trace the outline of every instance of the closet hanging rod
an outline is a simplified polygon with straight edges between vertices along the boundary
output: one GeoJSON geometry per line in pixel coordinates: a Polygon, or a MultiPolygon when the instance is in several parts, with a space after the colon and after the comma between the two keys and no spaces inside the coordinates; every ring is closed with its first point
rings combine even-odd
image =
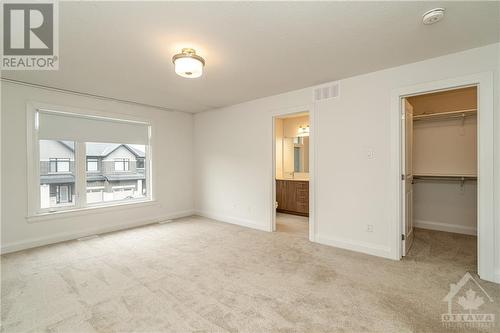
{"type": "Polygon", "coordinates": [[[436,113],[430,114],[426,114],[414,115],[413,118],[414,121],[429,119],[439,119],[458,118],[462,118],[467,116],[471,116],[477,114],[477,109],[473,108],[475,109],[468,109],[453,111],[436,113]]]}
{"type": "Polygon", "coordinates": [[[442,175],[438,176],[430,176],[432,175],[420,176],[416,175],[412,177],[415,180],[433,180],[454,181],[461,181],[461,182],[469,180],[477,180],[477,176],[446,176],[442,175]]]}

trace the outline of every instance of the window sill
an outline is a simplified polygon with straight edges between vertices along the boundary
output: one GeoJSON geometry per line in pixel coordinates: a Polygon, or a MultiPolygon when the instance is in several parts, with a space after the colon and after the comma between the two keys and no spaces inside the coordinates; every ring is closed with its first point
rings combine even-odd
{"type": "Polygon", "coordinates": [[[89,206],[84,208],[77,208],[69,210],[65,210],[53,212],[48,212],[40,213],[35,215],[27,216],[25,220],[29,223],[33,223],[56,219],[70,218],[73,217],[91,214],[98,214],[116,211],[125,209],[138,208],[160,205],[157,201],[148,199],[129,202],[123,202],[110,205],[89,206]]]}

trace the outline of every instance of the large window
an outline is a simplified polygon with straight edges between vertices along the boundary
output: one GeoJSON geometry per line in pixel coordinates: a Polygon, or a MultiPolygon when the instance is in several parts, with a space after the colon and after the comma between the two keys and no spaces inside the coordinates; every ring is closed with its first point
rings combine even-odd
{"type": "Polygon", "coordinates": [[[151,162],[149,158],[149,125],[145,123],[72,114],[50,111],[38,110],[33,116],[34,137],[39,147],[33,150],[39,163],[35,176],[39,185],[39,199],[29,204],[34,213],[41,213],[87,207],[117,204],[151,199],[148,167],[151,162]]]}

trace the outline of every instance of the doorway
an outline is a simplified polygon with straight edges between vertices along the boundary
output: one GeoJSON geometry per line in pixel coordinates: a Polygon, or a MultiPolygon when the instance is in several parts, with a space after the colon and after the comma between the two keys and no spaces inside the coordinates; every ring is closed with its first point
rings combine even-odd
{"type": "MultiPolygon", "coordinates": [[[[393,169],[398,176],[394,183],[397,195],[395,209],[397,220],[394,237],[395,259],[399,259],[412,252],[419,230],[439,228],[444,230],[430,230],[448,235],[461,235],[473,237],[474,265],[473,271],[477,271],[482,280],[498,281],[494,269],[495,265],[494,204],[494,185],[493,171],[494,167],[493,104],[493,78],[491,73],[481,73],[464,77],[421,84],[393,91],[393,112],[393,121],[392,135],[394,139],[393,152],[397,158],[393,160],[393,169]],[[436,150],[441,143],[431,146],[432,150],[427,150],[428,156],[436,158],[433,163],[427,165],[436,169],[434,174],[426,174],[420,170],[427,170],[421,166],[408,169],[406,163],[421,163],[420,157],[425,151],[413,152],[411,156],[420,160],[408,162],[406,152],[417,147],[408,148],[406,138],[410,136],[406,130],[409,113],[406,102],[412,97],[456,91],[467,87],[476,93],[476,110],[457,110],[456,119],[438,120],[451,122],[458,121],[460,125],[453,131],[455,135],[466,136],[472,133],[470,127],[475,118],[476,141],[469,141],[469,146],[465,149],[458,150],[464,156],[471,156],[470,152],[475,149],[476,162],[467,164],[475,166],[475,171],[460,164],[460,169],[445,170],[444,166],[451,166],[445,160],[451,161],[457,157],[450,153],[440,154],[436,150]],[[468,220],[475,222],[476,228],[469,226],[463,226],[449,230],[449,223],[429,223],[422,218],[422,208],[428,207],[429,199],[433,198],[437,201],[449,198],[434,191],[429,192],[432,196],[420,195],[426,191],[416,189],[416,186],[427,188],[437,186],[436,182],[442,182],[441,186],[457,189],[456,197],[461,194],[463,200],[472,194],[472,201],[467,201],[476,206],[476,211],[469,209],[468,220]],[[419,196],[420,204],[414,205],[414,196],[419,196]],[[416,213],[414,209],[419,209],[421,213],[416,213]],[[412,199],[412,205],[407,204],[412,199]],[[474,194],[473,186],[477,190],[474,194]],[[414,219],[417,214],[420,218],[414,219]]],[[[417,114],[423,116],[421,126],[430,127],[429,131],[435,131],[438,124],[424,125],[424,118],[447,117],[453,114],[432,115],[428,114],[417,114]]],[[[434,211],[428,209],[426,213],[437,216],[434,211]]],[[[451,213],[440,206],[441,213],[451,213]]],[[[413,139],[418,134],[412,133],[413,139]]],[[[420,149],[426,145],[419,144],[420,149]]],[[[412,125],[412,131],[417,129],[412,125]]],[[[427,139],[433,139],[431,134],[427,139]]]]}
{"type": "Polygon", "coordinates": [[[310,239],[310,226],[309,222],[310,212],[310,194],[311,190],[310,183],[312,153],[310,112],[305,111],[281,114],[273,116],[273,191],[272,202],[273,210],[272,215],[273,231],[285,233],[303,238],[310,239]]]}
{"type": "Polygon", "coordinates": [[[443,259],[450,253],[462,253],[454,260],[468,270],[476,270],[477,266],[477,117],[477,86],[462,88],[410,96],[402,99],[404,133],[403,160],[404,179],[402,183],[404,196],[403,256],[416,257],[420,260],[429,261],[443,259]]]}

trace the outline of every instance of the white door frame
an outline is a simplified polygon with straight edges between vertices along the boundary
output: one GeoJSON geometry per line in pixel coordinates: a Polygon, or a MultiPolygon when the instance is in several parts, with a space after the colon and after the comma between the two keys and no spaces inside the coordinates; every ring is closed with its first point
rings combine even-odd
{"type": "Polygon", "coordinates": [[[316,150],[316,144],[315,140],[317,129],[315,119],[314,104],[309,104],[305,105],[288,108],[273,110],[271,113],[271,119],[270,123],[272,127],[271,131],[272,135],[271,141],[272,145],[270,164],[272,166],[271,179],[271,187],[270,200],[271,204],[270,215],[270,219],[269,231],[276,231],[276,210],[275,206],[276,198],[276,145],[275,128],[276,118],[282,116],[305,112],[309,112],[309,125],[310,129],[309,140],[309,240],[315,242],[316,228],[315,213],[316,209],[315,202],[316,162],[315,164],[316,150]]]}
{"type": "Polygon", "coordinates": [[[401,117],[401,99],[409,96],[470,86],[477,86],[478,92],[478,181],[478,232],[477,236],[478,244],[478,274],[482,279],[496,282],[500,282],[495,280],[495,261],[494,188],[494,84],[492,71],[462,77],[425,83],[393,90],[391,98],[391,148],[392,154],[391,167],[393,196],[393,203],[392,244],[392,257],[398,261],[402,256],[401,236],[403,228],[402,209],[403,205],[401,189],[401,162],[403,157],[401,151],[402,138],[401,117]]]}

